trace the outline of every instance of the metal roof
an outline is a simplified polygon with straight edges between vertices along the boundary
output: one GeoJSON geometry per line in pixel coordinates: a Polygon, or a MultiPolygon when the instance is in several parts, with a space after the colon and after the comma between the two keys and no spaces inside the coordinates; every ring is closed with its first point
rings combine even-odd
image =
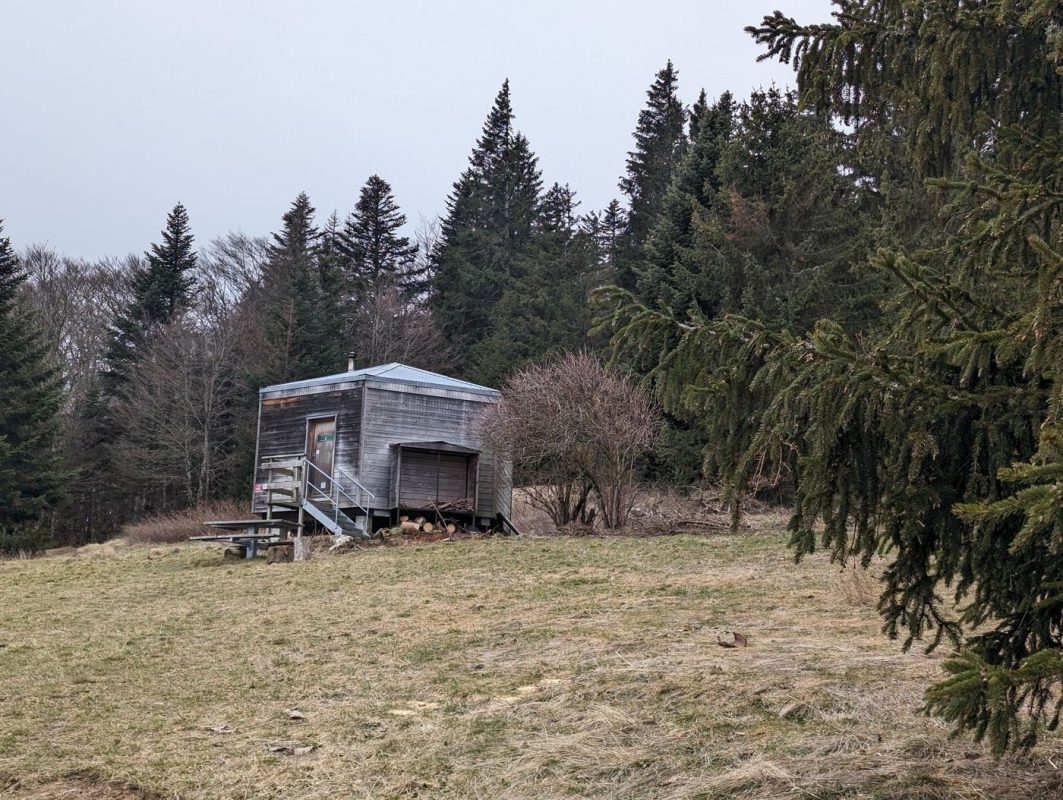
{"type": "Polygon", "coordinates": [[[479,394],[498,395],[498,390],[429,371],[395,362],[327,376],[262,387],[260,393],[375,379],[479,394]]]}

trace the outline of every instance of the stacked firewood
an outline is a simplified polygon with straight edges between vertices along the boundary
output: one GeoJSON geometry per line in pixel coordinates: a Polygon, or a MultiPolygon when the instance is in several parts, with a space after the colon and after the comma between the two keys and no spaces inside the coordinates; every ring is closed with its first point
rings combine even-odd
{"type": "Polygon", "coordinates": [[[428,520],[422,516],[417,517],[411,520],[408,516],[401,516],[400,521],[401,533],[413,533],[422,532],[427,533],[440,532],[444,531],[449,534],[455,533],[458,529],[455,523],[442,520],[435,522],[428,520]]]}

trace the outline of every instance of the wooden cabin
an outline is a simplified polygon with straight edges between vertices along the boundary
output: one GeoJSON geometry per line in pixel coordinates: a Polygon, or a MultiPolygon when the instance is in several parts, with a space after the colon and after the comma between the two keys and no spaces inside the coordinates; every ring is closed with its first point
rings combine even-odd
{"type": "Polygon", "coordinates": [[[400,515],[424,517],[430,521],[453,520],[481,528],[510,525],[512,492],[509,464],[497,456],[482,434],[483,413],[500,399],[500,391],[396,362],[327,376],[264,387],[260,389],[253,512],[271,518],[297,518],[301,525],[309,515],[328,531],[361,536],[397,521],[400,515]]]}

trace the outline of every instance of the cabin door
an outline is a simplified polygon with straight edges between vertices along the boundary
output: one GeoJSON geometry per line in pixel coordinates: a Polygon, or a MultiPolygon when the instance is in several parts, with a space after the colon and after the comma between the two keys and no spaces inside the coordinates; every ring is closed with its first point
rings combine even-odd
{"type": "Polygon", "coordinates": [[[335,450],[336,428],[336,417],[308,419],[307,434],[306,457],[317,469],[309,469],[308,481],[328,494],[331,489],[325,476],[332,477],[335,450]]]}

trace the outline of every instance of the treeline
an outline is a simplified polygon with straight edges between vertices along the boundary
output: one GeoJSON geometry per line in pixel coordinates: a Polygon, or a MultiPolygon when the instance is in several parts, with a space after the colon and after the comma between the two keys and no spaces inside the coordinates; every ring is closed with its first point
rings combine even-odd
{"type": "Polygon", "coordinates": [[[24,459],[4,459],[3,487],[13,500],[0,513],[0,547],[30,549],[48,542],[82,542],[114,534],[122,523],[145,512],[164,511],[225,497],[246,498],[253,459],[258,386],[342,370],[352,350],[363,365],[393,359],[431,368],[446,364],[451,353],[427,309],[430,281],[429,260],[433,231],[425,227],[417,244],[401,233],[406,223],[385,180],[373,175],[362,189],[355,208],[344,220],[333,214],[320,226],[308,197],[301,193],[281,217],[279,230],[266,239],[231,234],[197,250],[187,210],[180,203],[169,213],[160,239],[143,256],[89,263],[32,246],[17,259],[7,239],[0,240],[6,306],[2,319],[22,341],[5,348],[5,377],[25,372],[25,381],[4,381],[12,400],[0,410],[5,442],[27,452],[24,459]]]}
{"type": "MultiPolygon", "coordinates": [[[[650,86],[620,188],[625,201],[615,200],[599,212],[581,213],[575,192],[567,185],[544,186],[532,145],[516,126],[508,81],[502,85],[463,172],[453,186],[442,220],[422,224],[413,238],[391,188],[381,176],[369,177],[349,215],[320,215],[304,193],[295,198],[268,238],[231,234],[199,247],[188,210],[174,206],[157,241],[142,254],[90,263],[34,245],[18,256],[3,242],[7,303],[5,321],[32,339],[7,348],[8,354],[32,350],[35,365],[23,383],[7,382],[16,399],[0,417],[7,441],[27,452],[2,478],[13,501],[0,514],[0,546],[7,550],[106,538],[134,517],[223,498],[246,499],[253,468],[257,390],[263,385],[342,371],[351,352],[359,367],[395,360],[497,386],[518,369],[551,353],[607,348],[607,337],[592,335],[591,291],[614,283],[633,287],[677,170],[710,128],[740,124],[771,106],[779,115],[797,115],[794,97],[759,92],[744,106],[726,97],[711,107],[704,95],[689,109],[678,100],[677,72],[669,62],[650,86]],[[22,423],[16,405],[40,417],[39,434],[22,423]]],[[[657,456],[659,477],[697,481],[697,446],[677,468],[668,452],[657,456]]]]}
{"type": "Polygon", "coordinates": [[[159,239],[140,256],[89,262],[34,245],[17,255],[6,238],[0,240],[0,339],[3,374],[0,402],[0,550],[34,549],[52,543],[80,543],[113,535],[130,518],[223,498],[246,499],[253,467],[257,394],[259,386],[342,371],[351,352],[359,367],[395,360],[496,385],[519,367],[546,354],[586,347],[590,318],[588,292],[610,281],[626,222],[618,202],[601,214],[579,215],[575,193],[566,185],[545,186],[529,141],[515,127],[508,82],[502,86],[469,159],[469,166],[454,184],[443,220],[422,224],[413,238],[389,184],[380,176],[369,177],[349,214],[321,216],[304,193],[295,198],[268,238],[231,234],[201,246],[195,240],[189,213],[180,203],[171,210],[159,239]]]}

